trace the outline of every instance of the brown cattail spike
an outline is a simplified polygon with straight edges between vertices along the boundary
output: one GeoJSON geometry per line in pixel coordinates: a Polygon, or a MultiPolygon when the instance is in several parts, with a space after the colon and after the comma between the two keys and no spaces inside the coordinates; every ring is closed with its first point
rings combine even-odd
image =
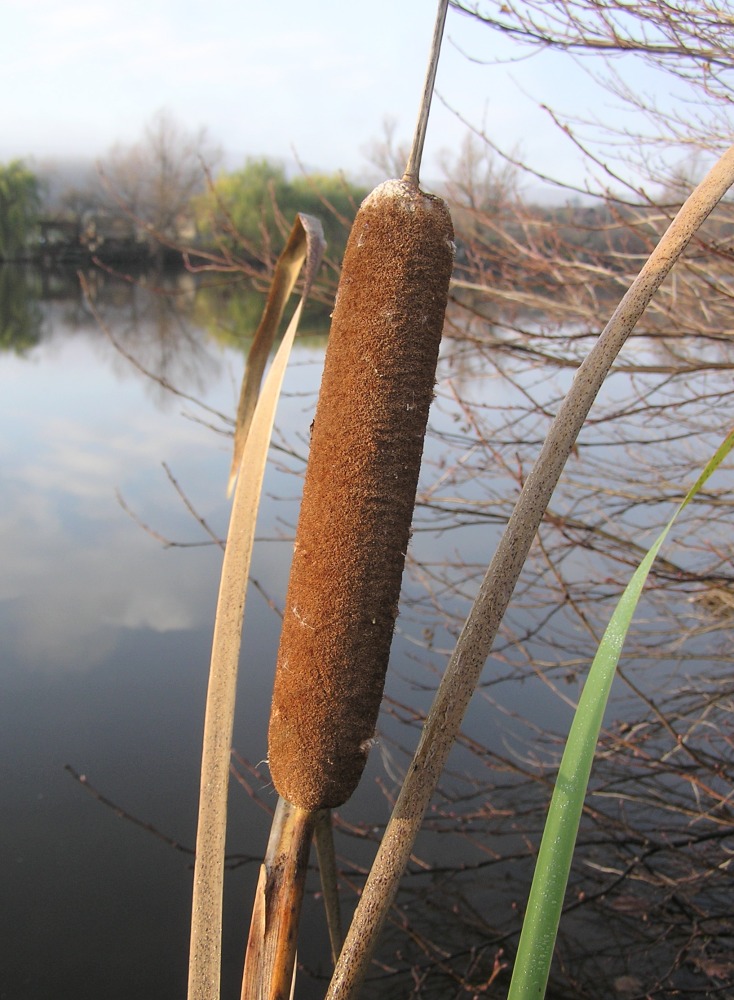
{"type": "Polygon", "coordinates": [[[347,244],[328,345],[322,384],[315,418],[280,645],[269,733],[269,760],[273,780],[280,795],[301,808],[313,810],[340,805],[350,796],[361,776],[379,710],[397,607],[449,286],[454,250],[451,217],[444,202],[403,181],[387,181],[370,194],[359,210],[347,244]]]}

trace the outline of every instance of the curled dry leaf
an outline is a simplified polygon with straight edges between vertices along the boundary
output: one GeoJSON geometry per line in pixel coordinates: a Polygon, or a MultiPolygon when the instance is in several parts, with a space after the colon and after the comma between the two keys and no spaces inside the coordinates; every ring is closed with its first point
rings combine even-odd
{"type": "Polygon", "coordinates": [[[299,213],[283,250],[277,262],[263,313],[249,351],[238,404],[233,453],[227,492],[228,497],[232,494],[258,398],[263,375],[286,305],[305,261],[304,289],[303,296],[307,298],[325,249],[325,242],[321,223],[317,218],[303,213],[299,213]]]}
{"type": "Polygon", "coordinates": [[[239,430],[233,480],[237,480],[220,582],[214,632],[205,717],[193,895],[188,1000],[218,1000],[220,980],[223,882],[227,799],[236,687],[246,593],[257,514],[276,407],[287,363],[305,300],[323,255],[324,244],[322,227],[318,219],[299,213],[276,268],[264,315],[255,338],[258,343],[258,364],[263,361],[257,379],[251,374],[247,399],[257,396],[244,430],[239,430]],[[260,358],[266,336],[273,339],[286,302],[304,265],[305,269],[303,293],[263,385],[262,393],[257,394],[267,354],[260,358]],[[240,468],[247,468],[247,475],[236,476],[240,468]]]}

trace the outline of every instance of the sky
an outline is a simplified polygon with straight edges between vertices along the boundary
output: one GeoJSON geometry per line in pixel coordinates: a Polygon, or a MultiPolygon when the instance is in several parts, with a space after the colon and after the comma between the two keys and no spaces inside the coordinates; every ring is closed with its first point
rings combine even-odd
{"type": "MultiPolygon", "coordinates": [[[[385,119],[395,120],[397,138],[407,142],[413,131],[435,19],[435,0],[206,0],[1,0],[3,27],[0,48],[0,163],[20,156],[40,165],[50,159],[103,157],[114,144],[133,144],[158,110],[166,110],[186,129],[205,127],[212,143],[222,148],[230,169],[242,164],[247,156],[266,156],[292,164],[298,159],[310,170],[343,171],[355,179],[369,176],[368,146],[382,137],[385,119]]],[[[610,98],[596,94],[591,83],[569,58],[552,54],[499,65],[486,63],[512,55],[498,35],[451,8],[448,16],[424,158],[423,177],[438,173],[441,154],[455,155],[468,131],[461,117],[508,149],[518,148],[535,164],[579,183],[583,175],[580,154],[539,105],[545,101],[558,110],[584,114],[594,102],[597,113],[611,120],[617,113],[610,98]]]]}

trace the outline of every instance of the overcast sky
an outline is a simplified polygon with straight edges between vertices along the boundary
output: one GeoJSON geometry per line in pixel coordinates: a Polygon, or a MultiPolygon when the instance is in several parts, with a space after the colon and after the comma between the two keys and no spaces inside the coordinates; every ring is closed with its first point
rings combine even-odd
{"type": "MultiPolygon", "coordinates": [[[[0,40],[0,161],[22,156],[42,163],[47,158],[103,156],[114,143],[133,143],[156,111],[165,108],[186,128],[206,127],[212,140],[224,149],[229,167],[239,165],[247,155],[293,160],[294,151],[309,169],[344,170],[356,178],[368,170],[364,147],[381,136],[385,117],[396,119],[399,138],[406,140],[412,133],[435,16],[434,0],[149,0],[2,0],[3,28],[0,40]]],[[[567,57],[551,55],[501,66],[478,63],[511,54],[495,33],[450,9],[436,88],[447,105],[507,147],[518,146],[538,165],[578,182],[582,175],[579,154],[538,105],[544,101],[562,111],[585,113],[595,102],[597,113],[612,119],[616,112],[608,96],[600,102],[589,82],[567,57]]],[[[430,176],[443,149],[456,150],[467,130],[454,113],[436,99],[430,120],[423,174],[430,176]]]]}

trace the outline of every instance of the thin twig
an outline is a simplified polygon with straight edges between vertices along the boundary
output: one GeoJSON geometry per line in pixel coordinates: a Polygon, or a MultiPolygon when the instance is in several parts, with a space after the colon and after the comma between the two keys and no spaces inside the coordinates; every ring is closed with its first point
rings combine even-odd
{"type": "Polygon", "coordinates": [[[84,774],[79,773],[71,765],[67,764],[63,767],[92,797],[113,811],[117,817],[126,820],[153,835],[176,850],[193,857],[195,853],[194,849],[183,845],[175,839],[162,832],[150,823],[140,819],[125,810],[95,788],[84,774]]]}
{"type": "Polygon", "coordinates": [[[338,881],[331,810],[322,810],[318,816],[314,832],[314,840],[316,847],[325,908],[333,962],[336,965],[343,941],[343,936],[338,888],[338,881]]]}
{"type": "Polygon", "coordinates": [[[162,466],[169,480],[181,499],[188,511],[214,543],[224,550],[225,546],[225,541],[216,534],[206,521],[203,516],[198,513],[169,467],[164,460],[162,466]]]}
{"type": "MultiPolygon", "coordinates": [[[[131,823],[156,837],[174,849],[189,856],[194,857],[195,853],[194,849],[183,844],[161,831],[150,823],[141,819],[130,813],[101,792],[90,783],[86,775],[76,771],[71,765],[67,764],[63,767],[93,798],[114,812],[117,817],[131,823]]],[[[261,860],[257,856],[237,853],[226,855],[226,867],[232,869],[261,860]]]]}

